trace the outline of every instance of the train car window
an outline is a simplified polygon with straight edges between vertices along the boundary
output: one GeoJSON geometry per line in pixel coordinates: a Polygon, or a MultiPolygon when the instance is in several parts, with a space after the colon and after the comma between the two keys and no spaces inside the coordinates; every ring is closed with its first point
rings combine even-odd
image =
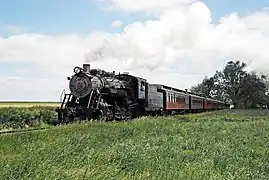
{"type": "Polygon", "coordinates": [[[141,91],[145,91],[145,82],[143,81],[141,81],[140,91],[141,89],[141,91]]]}
{"type": "Polygon", "coordinates": [[[166,94],[166,101],[169,102],[169,96],[170,95],[166,94]]]}
{"type": "Polygon", "coordinates": [[[171,102],[175,101],[173,100],[174,96],[172,92],[170,95],[170,102],[171,102]]]}

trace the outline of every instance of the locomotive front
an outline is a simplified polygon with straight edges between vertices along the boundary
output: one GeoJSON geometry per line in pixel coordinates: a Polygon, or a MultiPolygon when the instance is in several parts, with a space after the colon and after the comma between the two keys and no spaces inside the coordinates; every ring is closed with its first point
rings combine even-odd
{"type": "Polygon", "coordinates": [[[70,78],[67,79],[70,80],[69,84],[69,88],[72,94],[78,98],[84,98],[88,96],[91,92],[92,90],[96,90],[99,92],[105,89],[110,91],[110,92],[118,88],[125,88],[126,86],[126,82],[122,80],[119,80],[114,77],[115,76],[115,72],[110,73],[99,69],[90,69],[90,65],[88,64],[83,64],[83,68],[77,67],[74,68],[74,72],[75,74],[70,78]]]}
{"type": "Polygon", "coordinates": [[[127,94],[126,89],[126,82],[122,80],[115,78],[115,72],[106,72],[102,70],[94,69],[90,69],[90,64],[83,64],[83,68],[79,67],[74,67],[74,75],[68,77],[69,83],[70,94],[65,94],[61,107],[56,110],[58,113],[58,120],[62,122],[68,122],[72,121],[76,118],[83,119],[93,119],[103,117],[110,119],[116,118],[119,119],[124,118],[128,115],[127,110],[124,106],[126,99],[127,94]]]}
{"type": "Polygon", "coordinates": [[[83,98],[90,94],[90,93],[92,89],[92,85],[90,71],[90,65],[84,63],[83,68],[77,67],[74,68],[74,72],[75,74],[71,77],[72,78],[68,77],[69,83],[69,88],[71,92],[75,97],[79,98],[83,98]]]}

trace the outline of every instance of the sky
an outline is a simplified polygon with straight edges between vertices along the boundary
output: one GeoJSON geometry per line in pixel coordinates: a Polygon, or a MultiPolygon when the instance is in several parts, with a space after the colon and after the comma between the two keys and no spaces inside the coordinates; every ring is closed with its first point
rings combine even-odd
{"type": "Polygon", "coordinates": [[[240,60],[246,62],[252,70],[265,74],[269,74],[269,0],[263,0],[256,1],[250,0],[217,0],[147,0],[55,0],[38,1],[32,0],[0,0],[0,81],[1,85],[0,92],[0,101],[24,100],[31,101],[59,101],[62,90],[68,90],[68,82],[66,77],[72,76],[74,66],[80,66],[84,63],[90,63],[92,68],[99,68],[109,71],[123,72],[127,71],[136,76],[146,78],[149,83],[155,83],[164,84],[181,89],[187,89],[200,82],[206,76],[212,76],[216,70],[224,67],[227,61],[234,60],[240,60]]]}

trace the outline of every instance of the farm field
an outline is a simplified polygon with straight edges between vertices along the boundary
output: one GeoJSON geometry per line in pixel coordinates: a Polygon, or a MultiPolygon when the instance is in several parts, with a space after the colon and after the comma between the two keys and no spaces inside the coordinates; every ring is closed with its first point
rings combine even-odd
{"type": "Polygon", "coordinates": [[[60,105],[60,103],[58,102],[29,102],[19,101],[15,101],[13,102],[0,102],[0,108],[7,107],[26,107],[41,106],[47,106],[56,107],[60,105]]]}
{"type": "Polygon", "coordinates": [[[21,133],[0,135],[0,179],[114,179],[166,179],[237,179],[269,179],[269,110],[224,110],[213,112],[170,117],[145,117],[126,122],[88,122],[69,125],[52,127],[46,130],[21,133]]]}

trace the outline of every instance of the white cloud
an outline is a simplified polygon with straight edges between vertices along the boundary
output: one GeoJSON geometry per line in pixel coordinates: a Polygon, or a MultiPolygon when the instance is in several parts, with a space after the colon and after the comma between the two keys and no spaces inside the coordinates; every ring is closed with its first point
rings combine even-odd
{"type": "Polygon", "coordinates": [[[191,4],[191,3],[199,1],[200,0],[145,0],[147,1],[143,0],[98,0],[101,2],[107,5],[106,8],[110,10],[118,10],[132,12],[155,12],[155,13],[163,10],[169,8],[178,8],[187,5],[191,4]]]}
{"type": "Polygon", "coordinates": [[[84,54],[93,47],[99,44],[98,43],[99,36],[97,32],[88,37],[81,37],[75,34],[66,35],[60,36],[53,36],[38,34],[26,34],[14,35],[7,38],[0,38],[0,61],[26,61],[35,63],[45,68],[56,73],[61,74],[64,72],[69,72],[71,67],[82,63],[84,59],[84,54]]]}
{"type": "Polygon", "coordinates": [[[117,21],[112,22],[111,26],[114,28],[117,28],[122,26],[123,24],[123,22],[119,20],[115,20],[117,21]]]}
{"type": "Polygon", "coordinates": [[[260,71],[268,74],[269,70],[269,13],[265,10],[250,14],[248,16],[240,17],[236,14],[231,14],[224,17],[217,24],[213,24],[211,20],[211,12],[204,3],[199,2],[186,6],[180,6],[192,1],[178,1],[174,0],[159,1],[154,4],[149,1],[139,1],[141,6],[127,6],[128,3],[134,3],[134,1],[127,1],[115,0],[112,2],[123,9],[130,11],[143,11],[161,9],[163,6],[168,7],[159,12],[159,19],[142,22],[135,22],[126,26],[123,32],[116,34],[112,34],[100,32],[92,33],[89,37],[84,37],[74,34],[62,36],[52,36],[37,34],[24,34],[11,36],[8,38],[0,38],[0,61],[29,61],[34,63],[46,70],[48,74],[54,73],[54,76],[47,77],[47,81],[41,83],[39,75],[35,74],[34,81],[13,79],[8,86],[6,81],[2,81],[6,90],[0,89],[0,99],[7,97],[12,97],[7,94],[16,94],[17,98],[31,97],[32,90],[25,88],[31,86],[35,87],[36,97],[57,98],[63,87],[69,87],[65,77],[73,73],[73,67],[78,65],[81,66],[84,61],[84,54],[88,53],[86,57],[91,63],[92,68],[101,68],[106,70],[129,71],[133,74],[146,78],[153,83],[161,83],[184,89],[196,84],[205,76],[210,76],[218,69],[224,66],[227,61],[232,60],[241,60],[250,63],[252,69],[260,71]],[[3,90],[6,95],[3,95],[3,90]]]}
{"type": "Polygon", "coordinates": [[[0,97],[1,101],[4,100],[10,100],[33,101],[31,100],[40,101],[44,100],[49,101],[58,101],[60,100],[61,88],[65,88],[66,86],[63,81],[58,79],[55,81],[52,79],[45,79],[32,77],[26,78],[6,76],[0,76],[0,83],[2,84],[0,92],[0,97]]]}
{"type": "MultiPolygon", "coordinates": [[[[161,66],[172,68],[186,74],[186,73],[206,75],[213,73],[219,66],[224,64],[227,60],[238,59],[248,62],[252,61],[252,66],[259,68],[264,67],[268,63],[268,57],[269,53],[266,49],[268,46],[268,24],[257,24],[255,18],[256,16],[259,22],[262,18],[265,23],[269,16],[268,12],[258,12],[248,16],[240,18],[235,13],[222,18],[218,24],[212,24],[211,20],[210,11],[205,4],[199,2],[181,10],[175,9],[166,11],[160,16],[160,20],[141,22],[135,22],[125,27],[124,33],[115,35],[107,35],[103,41],[103,45],[99,47],[96,51],[91,53],[89,57],[93,58],[95,54],[98,54],[98,60],[113,58],[119,59],[130,68],[134,69],[145,66],[151,69],[161,66]],[[200,67],[206,65],[205,69],[200,67]]],[[[269,72],[265,70],[264,73],[269,72]]]]}

